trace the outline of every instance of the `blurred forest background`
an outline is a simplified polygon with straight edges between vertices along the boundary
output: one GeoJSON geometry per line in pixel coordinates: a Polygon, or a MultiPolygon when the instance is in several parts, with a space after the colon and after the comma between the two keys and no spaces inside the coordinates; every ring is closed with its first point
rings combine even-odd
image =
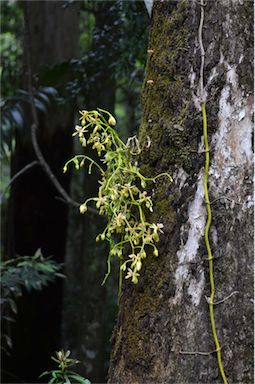
{"type": "Polygon", "coordinates": [[[117,283],[112,276],[104,287],[100,286],[106,270],[107,247],[94,240],[104,222],[93,211],[82,217],[77,207],[84,197],[94,196],[98,186],[97,176],[75,171],[63,174],[63,165],[75,153],[82,152],[77,139],[71,136],[79,117],[78,110],[100,107],[109,110],[117,119],[117,130],[123,139],[137,132],[140,116],[140,94],[145,68],[149,22],[149,16],[143,1],[19,1],[1,1],[1,33],[0,37],[1,55],[1,200],[2,216],[1,251],[2,297],[1,301],[2,317],[2,382],[39,382],[38,377],[42,371],[53,368],[53,363],[50,357],[55,351],[62,348],[71,350],[73,357],[80,360],[77,371],[94,382],[106,382],[111,344],[110,340],[117,312],[117,283]],[[33,105],[38,119],[36,140],[32,139],[34,116],[33,105]],[[38,160],[38,151],[42,153],[51,171],[47,171],[38,160]],[[71,199],[65,198],[59,185],[71,199]]]}

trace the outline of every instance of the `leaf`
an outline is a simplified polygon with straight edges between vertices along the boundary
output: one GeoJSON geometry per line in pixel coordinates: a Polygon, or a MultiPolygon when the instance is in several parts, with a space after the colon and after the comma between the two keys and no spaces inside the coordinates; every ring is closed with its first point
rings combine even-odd
{"type": "Polygon", "coordinates": [[[2,316],[2,319],[10,322],[14,322],[16,321],[12,318],[8,316],[2,316]]]}
{"type": "Polygon", "coordinates": [[[44,103],[35,98],[34,97],[34,102],[36,109],[37,109],[44,113],[47,113],[47,109],[44,103]]]}
{"type": "Polygon", "coordinates": [[[91,384],[90,381],[77,374],[73,373],[68,375],[69,377],[70,378],[76,380],[76,382],[83,384],[91,384]]]}
{"type": "Polygon", "coordinates": [[[58,277],[62,278],[66,278],[66,275],[65,275],[61,273],[56,273],[55,276],[58,277]]]}
{"type": "Polygon", "coordinates": [[[17,306],[14,300],[10,299],[9,301],[11,309],[14,314],[17,314],[18,311],[17,306]]]}
{"type": "Polygon", "coordinates": [[[65,373],[64,377],[65,381],[64,384],[71,384],[71,383],[67,375],[65,373]]]}
{"type": "Polygon", "coordinates": [[[39,262],[41,263],[37,263],[36,268],[36,269],[47,272],[52,273],[54,273],[56,271],[56,267],[52,265],[49,263],[43,262],[45,263],[39,262]]]}
{"type": "Polygon", "coordinates": [[[15,107],[10,110],[10,113],[12,117],[13,122],[16,126],[16,127],[20,129],[23,128],[24,122],[21,110],[17,107],[15,107]]]}
{"type": "Polygon", "coordinates": [[[47,383],[49,384],[53,384],[55,382],[55,378],[53,378],[47,383]]]}
{"type": "Polygon", "coordinates": [[[47,94],[51,95],[52,96],[56,96],[58,92],[57,91],[55,88],[51,87],[43,87],[41,88],[44,93],[47,94]]]}
{"type": "Polygon", "coordinates": [[[23,96],[29,97],[29,92],[23,89],[18,89],[17,94],[19,94],[23,96]]]}
{"type": "Polygon", "coordinates": [[[37,92],[35,96],[36,98],[40,100],[41,99],[45,104],[49,105],[50,103],[49,97],[45,94],[47,93],[41,92],[37,92]]]}
{"type": "Polygon", "coordinates": [[[30,262],[25,260],[26,261],[22,261],[18,263],[17,262],[17,267],[20,267],[18,268],[23,267],[30,265],[30,262]]]}
{"type": "Polygon", "coordinates": [[[40,257],[42,257],[42,255],[41,248],[38,248],[34,255],[34,259],[36,259],[40,257]]]}
{"type": "Polygon", "coordinates": [[[49,375],[51,373],[49,371],[45,371],[37,378],[40,378],[46,375],[49,375]]]}
{"type": "MultiPolygon", "coordinates": [[[[9,302],[9,299],[5,298],[1,298],[0,301],[0,305],[4,305],[2,304],[9,302]]],[[[2,283],[2,282],[1,281],[1,283],[2,283]]]]}
{"type": "Polygon", "coordinates": [[[56,362],[59,363],[59,360],[53,356],[51,356],[51,359],[56,362]]]}
{"type": "Polygon", "coordinates": [[[12,342],[11,338],[6,334],[4,334],[3,337],[4,337],[9,348],[11,349],[13,345],[12,342]]]}

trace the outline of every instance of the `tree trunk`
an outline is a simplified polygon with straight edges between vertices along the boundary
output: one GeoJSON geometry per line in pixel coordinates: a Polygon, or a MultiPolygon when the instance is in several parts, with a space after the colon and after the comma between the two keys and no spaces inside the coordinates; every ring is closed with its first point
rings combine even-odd
{"type": "MultiPolygon", "coordinates": [[[[11,229],[9,235],[9,257],[16,255],[33,255],[37,249],[41,248],[44,256],[52,256],[58,262],[64,262],[65,242],[65,237],[67,222],[67,206],[56,199],[58,193],[46,174],[39,167],[35,167],[23,175],[13,184],[11,194],[11,212],[10,217],[11,229]]],[[[27,382],[35,382],[42,371],[50,367],[51,363],[50,357],[56,349],[61,348],[60,331],[62,295],[62,282],[59,278],[56,283],[46,288],[41,292],[32,292],[24,296],[20,302],[17,321],[14,325],[12,338],[14,343],[13,351],[5,363],[5,369],[20,377],[27,382]]],[[[37,74],[41,67],[47,65],[54,65],[78,56],[79,32],[79,14],[77,6],[70,5],[64,9],[62,1],[28,1],[24,3],[27,8],[28,20],[30,28],[30,47],[24,45],[24,56],[27,49],[31,49],[32,67],[33,75],[37,74]]],[[[68,192],[69,186],[69,176],[63,175],[63,166],[66,160],[72,156],[72,144],[71,135],[73,128],[74,114],[71,106],[70,108],[51,110],[50,114],[45,115],[39,114],[39,122],[38,137],[39,145],[47,162],[62,185],[68,192]]],[[[17,130],[15,152],[13,157],[12,172],[14,175],[27,164],[35,159],[35,155],[30,138],[30,121],[22,134],[17,130]]],[[[27,68],[25,64],[24,83],[27,86],[27,68]]]]}
{"type": "MultiPolygon", "coordinates": [[[[204,199],[203,177],[205,160],[200,102],[198,98],[201,56],[198,40],[201,6],[194,1],[154,1],[149,50],[147,72],[143,92],[143,115],[140,131],[140,138],[143,142],[149,134],[152,144],[142,159],[142,169],[146,176],[152,176],[163,171],[171,173],[174,180],[169,186],[162,180],[157,182],[153,192],[155,208],[150,220],[164,223],[164,233],[161,237],[159,258],[149,257],[146,261],[144,270],[138,284],[125,283],[117,324],[113,336],[114,343],[109,374],[109,383],[215,383],[221,381],[215,353],[209,353],[215,350],[209,315],[209,306],[205,298],[210,296],[210,289],[207,253],[204,243],[204,233],[207,214],[204,199]]],[[[252,68],[253,58],[253,1],[218,0],[206,2],[203,32],[205,55],[204,77],[210,152],[209,186],[212,214],[210,240],[213,253],[214,273],[216,294],[213,302],[230,298],[214,307],[216,327],[222,350],[223,367],[230,383],[251,383],[253,376],[252,366],[253,354],[253,287],[253,265],[252,138],[253,72],[252,68]]]]}

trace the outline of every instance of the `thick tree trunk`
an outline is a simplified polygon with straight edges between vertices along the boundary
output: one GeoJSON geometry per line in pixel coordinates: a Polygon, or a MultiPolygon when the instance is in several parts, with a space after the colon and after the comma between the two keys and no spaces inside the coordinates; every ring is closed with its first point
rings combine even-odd
{"type": "MultiPolygon", "coordinates": [[[[58,193],[47,176],[40,167],[35,167],[23,175],[13,184],[11,194],[11,213],[10,217],[11,229],[9,235],[9,256],[20,255],[33,255],[37,249],[41,248],[44,256],[53,256],[56,261],[63,262],[65,249],[65,237],[67,222],[67,206],[61,202],[56,200],[58,193]]],[[[60,332],[62,293],[62,282],[59,278],[55,285],[46,288],[41,292],[33,292],[24,296],[19,304],[18,318],[12,336],[14,344],[13,350],[11,355],[4,364],[6,370],[14,373],[28,382],[37,381],[39,374],[51,364],[50,356],[57,349],[61,347],[60,332]]],[[[42,65],[54,65],[78,56],[79,32],[79,14],[77,6],[71,5],[64,7],[64,1],[26,1],[27,12],[30,29],[30,47],[24,45],[24,53],[29,48],[32,61],[32,68],[33,74],[37,74],[42,65]]],[[[39,121],[38,138],[40,147],[46,160],[59,181],[68,192],[69,186],[69,176],[63,175],[63,166],[66,160],[72,156],[72,146],[71,135],[73,127],[74,115],[72,107],[52,111],[46,115],[39,114],[39,121]]],[[[13,157],[12,172],[16,173],[36,157],[31,142],[29,121],[24,133],[17,132],[15,152],[13,157]]],[[[27,86],[27,68],[25,64],[24,83],[27,86]]]]}
{"type": "MultiPolygon", "coordinates": [[[[207,253],[204,243],[204,234],[206,219],[203,184],[204,164],[202,120],[198,96],[201,55],[198,42],[198,31],[200,20],[200,5],[193,1],[156,1],[154,4],[149,49],[154,51],[149,53],[146,78],[143,93],[143,117],[140,130],[141,142],[149,135],[153,143],[142,160],[142,170],[149,176],[164,171],[171,172],[174,180],[171,186],[160,180],[154,188],[155,209],[150,219],[164,223],[164,234],[161,238],[159,259],[152,256],[145,262],[145,270],[137,286],[130,283],[125,284],[118,320],[114,334],[114,343],[109,374],[109,383],[215,383],[221,381],[215,353],[201,354],[192,352],[209,352],[215,350],[209,316],[209,306],[205,298],[210,296],[207,253]]],[[[213,218],[210,237],[213,254],[215,285],[216,291],[215,302],[222,300],[234,292],[239,291],[222,303],[214,306],[216,326],[222,349],[223,366],[230,383],[251,383],[253,378],[252,364],[253,352],[253,267],[252,136],[253,74],[253,1],[218,0],[206,2],[203,41],[205,49],[205,84],[207,95],[206,101],[211,162],[209,172],[209,190],[213,218]]]]}

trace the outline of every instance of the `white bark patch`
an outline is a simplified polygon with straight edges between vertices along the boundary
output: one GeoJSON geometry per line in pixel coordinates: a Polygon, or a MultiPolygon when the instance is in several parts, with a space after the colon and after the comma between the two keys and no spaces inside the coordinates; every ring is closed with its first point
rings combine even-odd
{"type": "Polygon", "coordinates": [[[194,71],[193,66],[191,66],[189,77],[191,90],[192,90],[192,99],[197,110],[200,111],[201,111],[201,103],[200,98],[197,93],[198,91],[198,86],[195,82],[196,78],[196,74],[194,71]]]}
{"type": "Polygon", "coordinates": [[[191,279],[190,284],[188,288],[188,293],[191,297],[191,299],[192,303],[196,306],[198,306],[200,302],[202,293],[204,289],[205,281],[205,277],[204,272],[202,269],[200,272],[200,278],[197,280],[194,278],[191,279]]]}
{"type": "Polygon", "coordinates": [[[174,171],[173,177],[174,183],[178,185],[179,190],[181,190],[183,187],[188,176],[187,172],[181,167],[175,172],[174,171]]]}
{"type": "MultiPolygon", "coordinates": [[[[196,76],[193,66],[191,66],[189,75],[190,87],[192,91],[192,99],[194,104],[196,108],[200,113],[201,110],[201,100],[199,96],[199,76],[196,76]]],[[[207,100],[208,94],[208,88],[212,82],[217,76],[218,78],[218,66],[224,62],[224,57],[221,51],[220,54],[220,60],[218,64],[214,67],[212,69],[210,73],[206,84],[204,88],[205,99],[206,98],[207,100]]],[[[210,45],[207,50],[207,54],[214,45],[213,43],[211,47],[210,45]]],[[[194,55],[195,57],[195,53],[194,51],[194,55]]]]}
{"type": "Polygon", "coordinates": [[[183,294],[183,286],[185,282],[189,285],[188,292],[191,297],[192,302],[196,307],[199,303],[204,287],[204,271],[200,268],[197,279],[189,277],[190,264],[196,259],[200,241],[204,234],[204,230],[206,219],[206,210],[204,204],[203,173],[201,170],[198,179],[197,188],[194,199],[190,204],[188,210],[188,222],[182,227],[181,232],[182,234],[186,232],[185,228],[188,223],[189,227],[187,242],[184,245],[181,238],[181,246],[177,254],[179,262],[175,275],[176,287],[175,296],[172,303],[175,305],[180,302],[183,294]]]}
{"type": "Polygon", "coordinates": [[[244,56],[242,53],[239,59],[239,64],[241,64],[243,60],[244,56]]]}
{"type": "MultiPolygon", "coordinates": [[[[221,93],[218,116],[219,122],[219,128],[212,138],[212,143],[214,147],[214,155],[210,165],[209,178],[210,188],[215,198],[220,197],[227,197],[243,204],[243,210],[251,206],[242,197],[244,178],[248,170],[252,168],[253,161],[252,142],[252,132],[253,128],[252,119],[252,108],[247,98],[243,96],[238,84],[238,77],[236,71],[236,66],[231,66],[226,63],[227,71],[227,76],[226,83],[221,93]]],[[[210,131],[210,124],[208,128],[210,131]]]]}
{"type": "MultiPolygon", "coordinates": [[[[242,204],[242,210],[249,209],[253,203],[252,197],[242,198],[245,194],[243,190],[244,179],[247,173],[253,166],[252,137],[253,124],[252,123],[252,115],[253,109],[248,95],[245,97],[238,83],[238,77],[236,71],[236,66],[231,66],[227,64],[221,51],[221,55],[219,64],[225,64],[227,76],[225,85],[221,93],[218,116],[219,124],[217,132],[213,136],[209,144],[213,156],[209,170],[209,192],[211,199],[225,197],[232,199],[232,204],[236,201],[242,204]]],[[[180,234],[181,242],[180,248],[177,253],[179,262],[175,274],[176,289],[174,298],[171,300],[171,304],[175,305],[181,302],[185,285],[192,302],[195,306],[199,305],[204,288],[205,282],[204,271],[202,267],[197,268],[197,279],[190,275],[190,263],[195,261],[197,257],[200,242],[204,235],[204,231],[207,215],[204,203],[203,174],[201,169],[198,180],[197,187],[194,199],[188,209],[188,221],[182,225],[180,234]]],[[[201,110],[199,97],[197,95],[196,74],[191,66],[189,77],[193,101],[197,110],[201,110]]],[[[214,78],[218,76],[217,70],[218,64],[210,73],[206,87],[210,85],[214,78]]],[[[217,231],[214,232],[213,242],[217,244],[217,231]]],[[[208,121],[208,131],[210,134],[210,121],[208,121]]],[[[181,173],[178,176],[181,182],[182,177],[181,173]]],[[[183,181],[180,189],[184,186],[183,181]]],[[[200,143],[200,151],[202,146],[200,143]]]]}

